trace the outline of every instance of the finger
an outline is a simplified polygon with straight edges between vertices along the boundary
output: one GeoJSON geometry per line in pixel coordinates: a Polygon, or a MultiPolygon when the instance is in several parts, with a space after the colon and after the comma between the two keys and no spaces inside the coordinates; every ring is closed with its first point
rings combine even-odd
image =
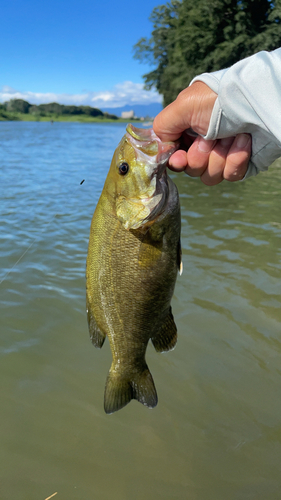
{"type": "Polygon", "coordinates": [[[252,144],[252,140],[251,135],[247,134],[240,134],[236,136],[236,137],[230,149],[226,159],[226,163],[223,175],[225,179],[231,182],[237,181],[243,179],[247,171],[248,166],[251,155],[252,144]]]}
{"type": "Polygon", "coordinates": [[[172,171],[176,171],[180,172],[185,170],[187,163],[187,155],[186,151],[182,150],[178,150],[170,157],[168,166],[172,171]]]}
{"type": "Polygon", "coordinates": [[[178,171],[183,171],[187,165],[187,155],[186,153],[191,145],[195,139],[188,136],[184,133],[181,137],[180,144],[180,149],[178,150],[170,157],[168,166],[171,170],[178,171]]]}
{"type": "Polygon", "coordinates": [[[163,141],[176,141],[186,129],[192,128],[196,132],[205,135],[208,129],[209,122],[214,104],[217,98],[217,94],[210,89],[207,85],[202,82],[198,81],[181,91],[176,100],[161,111],[156,117],[153,124],[154,133],[163,141]]]}
{"type": "Polygon", "coordinates": [[[210,154],[212,150],[216,143],[216,140],[206,140],[199,136],[194,142],[189,149],[187,153],[187,166],[185,170],[187,174],[193,177],[201,176],[205,170],[207,168],[210,154]]]}
{"type": "Polygon", "coordinates": [[[229,137],[217,141],[216,145],[215,145],[210,154],[207,168],[205,170],[201,176],[201,181],[208,186],[212,186],[217,184],[223,181],[224,177],[224,171],[226,163],[226,159],[229,151],[236,137],[229,137]]]}
{"type": "Polygon", "coordinates": [[[174,141],[178,139],[186,128],[190,126],[184,113],[177,99],[160,112],[155,118],[153,123],[153,127],[154,131],[159,138],[164,142],[174,141]]]}

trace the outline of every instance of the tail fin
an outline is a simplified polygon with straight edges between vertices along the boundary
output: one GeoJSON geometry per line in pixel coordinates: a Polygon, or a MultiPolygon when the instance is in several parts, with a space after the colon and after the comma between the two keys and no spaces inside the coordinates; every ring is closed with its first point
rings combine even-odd
{"type": "Polygon", "coordinates": [[[117,373],[111,368],[108,375],[105,388],[104,401],[104,408],[106,413],[110,414],[126,406],[132,399],[136,399],[147,407],[152,408],[156,406],[158,401],[156,390],[151,374],[146,364],[144,363],[140,370],[127,375],[121,373],[117,373]]]}

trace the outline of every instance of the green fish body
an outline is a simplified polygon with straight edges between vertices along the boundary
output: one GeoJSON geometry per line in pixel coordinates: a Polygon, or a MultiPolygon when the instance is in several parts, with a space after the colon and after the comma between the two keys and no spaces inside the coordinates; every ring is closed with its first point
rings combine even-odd
{"type": "Polygon", "coordinates": [[[105,413],[111,413],[122,408],[133,398],[152,409],[157,403],[157,395],[153,380],[145,360],[145,352],[150,338],[157,351],[162,352],[174,348],[177,340],[177,331],[170,304],[181,263],[180,238],[180,210],[178,193],[175,185],[167,175],[165,168],[169,157],[177,147],[174,143],[162,143],[152,130],[144,130],[128,125],[126,133],[115,151],[109,172],[92,220],[87,261],[87,313],[90,336],[95,347],[101,348],[107,335],[109,340],[113,359],[106,383],[104,401],[105,413]]]}

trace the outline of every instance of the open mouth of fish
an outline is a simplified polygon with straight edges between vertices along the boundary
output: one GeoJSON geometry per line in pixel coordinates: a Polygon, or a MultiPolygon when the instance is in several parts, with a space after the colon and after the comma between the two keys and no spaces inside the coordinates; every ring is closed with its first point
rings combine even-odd
{"type": "Polygon", "coordinates": [[[150,214],[142,221],[145,223],[153,220],[161,214],[165,208],[169,195],[169,191],[168,178],[166,170],[167,164],[170,157],[179,147],[179,142],[162,142],[158,136],[154,133],[153,129],[142,129],[134,127],[132,124],[128,124],[126,131],[126,135],[127,139],[134,148],[136,152],[137,157],[142,163],[146,165],[146,170],[152,181],[155,177],[155,191],[151,198],[142,198],[135,201],[150,207],[150,214]]]}

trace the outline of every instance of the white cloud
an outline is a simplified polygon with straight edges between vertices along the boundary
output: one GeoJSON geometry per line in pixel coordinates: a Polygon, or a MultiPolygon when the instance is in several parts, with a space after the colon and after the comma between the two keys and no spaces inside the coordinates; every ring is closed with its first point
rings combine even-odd
{"type": "Polygon", "coordinates": [[[162,97],[155,90],[145,91],[142,84],[125,81],[114,86],[112,89],[99,92],[93,92],[89,91],[81,94],[66,94],[44,93],[26,91],[22,92],[14,89],[8,86],[3,86],[0,92],[0,101],[4,102],[13,99],[23,99],[33,104],[39,104],[44,103],[57,102],[61,104],[88,105],[99,108],[106,107],[117,107],[126,105],[143,104],[148,104],[157,102],[162,103],[162,97]]]}

